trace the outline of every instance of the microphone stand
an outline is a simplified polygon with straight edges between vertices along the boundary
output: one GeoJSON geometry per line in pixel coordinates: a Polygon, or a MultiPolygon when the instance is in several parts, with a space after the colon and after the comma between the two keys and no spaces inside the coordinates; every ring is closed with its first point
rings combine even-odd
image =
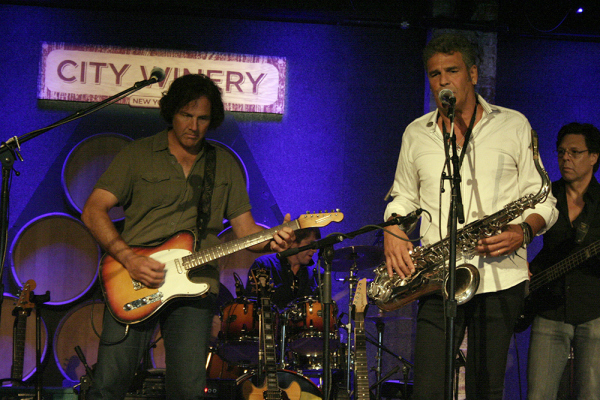
{"type": "Polygon", "coordinates": [[[455,361],[454,350],[455,332],[454,334],[455,321],[457,313],[457,302],[455,298],[456,274],[456,252],[458,221],[464,224],[464,213],[460,188],[461,179],[459,170],[460,168],[456,142],[456,136],[454,133],[454,115],[455,107],[454,102],[450,102],[447,115],[451,122],[450,136],[451,140],[452,152],[450,160],[452,167],[451,176],[444,179],[450,179],[452,188],[450,213],[449,218],[450,224],[449,228],[450,232],[448,278],[448,296],[444,303],[444,314],[446,319],[445,364],[445,385],[444,387],[445,399],[452,400],[453,396],[454,363],[455,361]]]}
{"type": "MultiPolygon", "coordinates": [[[[403,394],[405,399],[408,399],[408,378],[410,370],[413,368],[413,364],[408,361],[401,356],[396,354],[380,342],[376,342],[369,338],[370,337],[365,337],[366,341],[377,347],[379,351],[380,350],[384,351],[398,360],[402,363],[403,385],[403,394]]],[[[379,399],[380,389],[380,385],[388,379],[392,375],[397,372],[401,367],[397,366],[382,378],[381,378],[370,388],[377,387],[378,394],[375,398],[379,399]]]]}
{"type": "MultiPolygon", "coordinates": [[[[9,223],[9,190],[11,174],[13,170],[18,177],[20,173],[12,168],[17,156],[21,162],[23,159],[20,154],[21,144],[63,124],[70,122],[88,115],[118,101],[132,93],[152,84],[160,81],[165,78],[162,76],[153,76],[149,79],[137,82],[131,87],[89,107],[83,109],[46,127],[30,132],[19,137],[15,136],[4,142],[0,142],[0,161],[2,165],[2,176],[0,212],[0,293],[4,293],[4,285],[3,281],[5,260],[6,258],[9,223]]],[[[1,307],[3,299],[0,295],[0,321],[1,319],[1,307]]]]}
{"type": "Polygon", "coordinates": [[[395,216],[385,223],[374,225],[368,225],[358,230],[345,234],[337,234],[328,236],[324,238],[301,247],[293,248],[283,251],[277,254],[278,259],[283,259],[309,249],[319,249],[319,266],[324,269],[323,288],[323,298],[321,299],[323,306],[324,332],[323,349],[323,369],[324,373],[322,386],[323,400],[330,400],[331,392],[331,376],[329,350],[330,323],[329,322],[332,299],[331,265],[334,253],[333,245],[341,242],[346,239],[351,239],[361,234],[393,225],[400,225],[410,220],[419,216],[423,210],[419,209],[405,217],[395,216]]]}

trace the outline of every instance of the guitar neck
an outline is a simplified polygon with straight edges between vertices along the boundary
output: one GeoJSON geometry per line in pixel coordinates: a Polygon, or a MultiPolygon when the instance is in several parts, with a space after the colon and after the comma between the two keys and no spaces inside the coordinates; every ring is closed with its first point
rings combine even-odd
{"type": "Polygon", "coordinates": [[[11,379],[22,381],[24,361],[24,352],[26,332],[26,324],[27,314],[25,311],[21,311],[17,314],[13,328],[13,352],[11,372],[11,379]]]}
{"type": "Polygon", "coordinates": [[[550,267],[540,272],[532,277],[529,288],[531,293],[532,292],[560,277],[587,260],[599,254],[600,254],[600,240],[593,243],[578,251],[550,267]]]}
{"type": "MultiPolygon", "coordinates": [[[[274,327],[274,317],[269,297],[261,297],[261,304],[262,329],[263,335],[263,346],[265,358],[265,368],[267,389],[267,393],[279,394],[280,392],[277,374],[277,369],[275,348],[274,327]]],[[[265,397],[269,399],[273,397],[265,397]]]]}
{"type": "Polygon", "coordinates": [[[355,391],[357,400],[369,400],[370,398],[366,346],[366,340],[364,324],[364,313],[355,313],[355,327],[354,331],[355,349],[355,364],[356,386],[355,391]]]}
{"type": "Polygon", "coordinates": [[[263,242],[272,239],[274,234],[285,227],[289,227],[293,230],[298,230],[300,225],[298,220],[287,222],[276,227],[260,231],[245,237],[237,239],[215,246],[211,247],[189,255],[182,258],[182,267],[187,270],[195,268],[220,258],[263,242]]]}

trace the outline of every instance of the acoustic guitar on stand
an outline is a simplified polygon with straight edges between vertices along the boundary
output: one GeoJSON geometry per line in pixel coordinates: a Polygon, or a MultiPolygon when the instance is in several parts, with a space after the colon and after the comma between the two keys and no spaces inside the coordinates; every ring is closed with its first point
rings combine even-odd
{"type": "Polygon", "coordinates": [[[196,283],[191,281],[188,276],[193,271],[201,269],[205,264],[241,250],[272,239],[274,233],[286,227],[296,230],[313,227],[323,227],[332,222],[339,222],[343,220],[343,214],[338,211],[321,213],[308,213],[295,220],[287,222],[276,227],[258,232],[245,237],[207,248],[194,253],[195,237],[193,233],[188,231],[179,232],[158,246],[152,247],[131,247],[138,254],[147,256],[166,264],[165,269],[165,280],[159,288],[149,288],[137,281],[132,279],[124,266],[109,255],[104,256],[100,264],[100,280],[107,304],[114,318],[123,323],[128,324],[138,323],[152,316],[170,300],[180,297],[194,297],[206,294],[209,289],[208,283],[196,283]]]}
{"type": "Polygon", "coordinates": [[[242,393],[244,400],[300,400],[302,394],[300,385],[294,381],[285,389],[281,389],[278,382],[277,369],[275,346],[275,319],[271,304],[270,295],[271,289],[269,273],[263,269],[258,269],[253,271],[252,278],[256,286],[260,302],[260,320],[261,334],[260,336],[261,348],[264,355],[264,367],[265,377],[262,387],[257,387],[250,381],[246,381],[242,386],[242,393]]]}

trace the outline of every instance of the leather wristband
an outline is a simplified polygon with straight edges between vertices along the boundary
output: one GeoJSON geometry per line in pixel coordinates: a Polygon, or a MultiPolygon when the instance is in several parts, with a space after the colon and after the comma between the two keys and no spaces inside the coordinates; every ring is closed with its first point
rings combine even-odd
{"type": "Polygon", "coordinates": [[[526,249],[533,239],[533,232],[531,226],[526,222],[521,222],[523,223],[519,224],[522,229],[523,233],[523,243],[521,247],[525,249],[526,249]]]}

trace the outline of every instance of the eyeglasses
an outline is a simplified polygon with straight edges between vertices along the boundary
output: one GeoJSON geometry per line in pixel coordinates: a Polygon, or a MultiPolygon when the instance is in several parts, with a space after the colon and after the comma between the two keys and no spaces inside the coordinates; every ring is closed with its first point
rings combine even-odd
{"type": "Polygon", "coordinates": [[[574,150],[569,150],[560,148],[556,150],[558,157],[562,158],[565,154],[565,153],[569,155],[569,157],[573,159],[577,159],[584,153],[590,151],[588,150],[580,150],[582,151],[574,150]]]}

